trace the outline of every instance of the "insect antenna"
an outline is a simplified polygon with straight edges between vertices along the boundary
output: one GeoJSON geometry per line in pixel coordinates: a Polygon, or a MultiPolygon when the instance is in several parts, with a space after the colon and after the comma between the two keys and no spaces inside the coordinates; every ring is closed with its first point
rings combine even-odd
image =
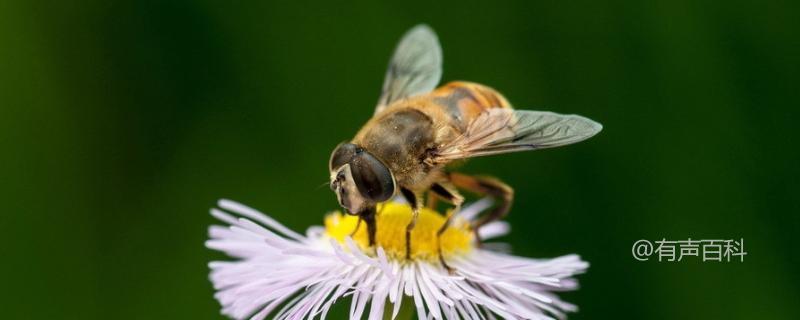
{"type": "Polygon", "coordinates": [[[316,189],[318,190],[326,186],[330,185],[330,182],[328,181],[326,181],[324,182],[315,188],[316,189]]]}

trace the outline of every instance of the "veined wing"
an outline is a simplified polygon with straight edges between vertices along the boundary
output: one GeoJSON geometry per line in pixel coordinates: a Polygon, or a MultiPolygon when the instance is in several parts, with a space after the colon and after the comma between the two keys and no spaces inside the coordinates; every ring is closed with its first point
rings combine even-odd
{"type": "Polygon", "coordinates": [[[437,37],[433,30],[425,25],[418,25],[407,32],[400,41],[391,59],[386,73],[381,95],[375,110],[376,114],[384,109],[393,102],[407,97],[432,91],[440,81],[442,70],[442,51],[437,37]]]}
{"type": "Polygon", "coordinates": [[[505,109],[488,109],[482,113],[470,124],[462,135],[439,148],[428,161],[432,163],[444,163],[454,160],[489,155],[556,147],[575,143],[588,139],[602,130],[602,125],[590,119],[577,115],[563,115],[550,112],[505,109]]]}

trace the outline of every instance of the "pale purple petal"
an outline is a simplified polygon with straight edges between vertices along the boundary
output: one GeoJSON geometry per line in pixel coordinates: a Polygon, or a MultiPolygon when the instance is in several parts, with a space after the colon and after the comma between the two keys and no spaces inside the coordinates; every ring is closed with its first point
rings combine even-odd
{"type": "MultiPolygon", "coordinates": [[[[419,319],[542,319],[565,318],[565,313],[577,310],[575,306],[561,300],[555,293],[578,288],[574,275],[585,272],[589,265],[574,254],[551,259],[533,259],[477,248],[464,254],[447,258],[447,263],[457,271],[452,275],[437,262],[396,260],[388,257],[382,248],[376,248],[374,256],[366,255],[351,238],[346,238],[343,244],[328,237],[322,227],[310,227],[305,236],[291,230],[256,210],[229,200],[221,200],[219,206],[227,211],[212,209],[211,214],[227,226],[210,226],[207,247],[227,254],[237,260],[226,262],[217,261],[209,263],[211,281],[216,291],[215,298],[222,304],[222,313],[234,319],[286,319],[325,318],[332,305],[343,296],[352,295],[350,318],[383,319],[387,304],[392,304],[392,320],[396,317],[402,303],[414,303],[419,319]]],[[[510,230],[506,222],[493,222],[479,230],[484,239],[504,235],[510,230]]],[[[485,199],[463,209],[460,213],[460,219],[474,219],[492,203],[485,199]]]]}

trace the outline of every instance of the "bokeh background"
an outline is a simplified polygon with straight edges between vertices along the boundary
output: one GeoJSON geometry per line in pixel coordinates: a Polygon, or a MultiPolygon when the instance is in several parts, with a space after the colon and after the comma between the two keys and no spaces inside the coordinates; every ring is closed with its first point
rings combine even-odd
{"type": "Polygon", "coordinates": [[[220,319],[207,274],[207,261],[224,257],[203,247],[207,226],[214,222],[207,212],[220,197],[231,198],[261,209],[297,231],[321,222],[322,215],[338,205],[326,186],[328,156],[334,145],[351,137],[371,114],[389,57],[402,32],[423,21],[438,31],[445,53],[444,81],[460,79],[485,83],[503,92],[516,107],[586,115],[606,125],[603,133],[586,142],[565,148],[479,159],[462,167],[463,172],[495,174],[516,188],[518,198],[508,219],[516,232],[505,238],[520,255],[543,257],[579,252],[592,266],[580,278],[582,289],[563,296],[581,307],[573,319],[799,319],[800,279],[797,237],[800,182],[798,143],[800,44],[796,1],[513,1],[400,2],[142,1],[0,1],[0,193],[5,200],[0,219],[1,319],[220,319]],[[639,262],[631,258],[631,245],[638,239],[745,239],[745,262],[716,263],[694,260],[677,263],[639,262]]]}

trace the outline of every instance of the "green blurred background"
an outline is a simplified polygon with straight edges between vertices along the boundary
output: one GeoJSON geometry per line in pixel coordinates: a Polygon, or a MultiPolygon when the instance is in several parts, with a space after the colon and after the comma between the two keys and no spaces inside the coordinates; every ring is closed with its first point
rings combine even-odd
{"type": "Polygon", "coordinates": [[[581,307],[573,319],[799,319],[800,281],[797,241],[800,181],[798,144],[800,40],[796,1],[584,1],[448,2],[406,1],[393,3],[360,2],[176,1],[106,1],[61,2],[0,0],[0,135],[3,212],[0,216],[2,289],[0,319],[93,319],[221,318],[207,275],[207,261],[224,257],[203,247],[207,227],[214,220],[206,213],[219,197],[231,198],[258,208],[298,231],[321,222],[322,215],[338,205],[326,186],[328,156],[334,145],[350,137],[371,114],[391,51],[402,33],[416,23],[427,22],[439,33],[445,56],[444,81],[460,79],[485,83],[503,92],[516,107],[586,115],[604,124],[604,132],[587,142],[565,148],[478,159],[463,167],[463,172],[495,174],[517,189],[518,198],[509,218],[515,232],[505,238],[520,255],[543,257],[579,252],[592,266],[580,278],[582,289],[563,296],[581,307]],[[677,263],[639,262],[631,257],[631,245],[638,239],[745,239],[745,262],[716,263],[693,260],[677,263]]]}

